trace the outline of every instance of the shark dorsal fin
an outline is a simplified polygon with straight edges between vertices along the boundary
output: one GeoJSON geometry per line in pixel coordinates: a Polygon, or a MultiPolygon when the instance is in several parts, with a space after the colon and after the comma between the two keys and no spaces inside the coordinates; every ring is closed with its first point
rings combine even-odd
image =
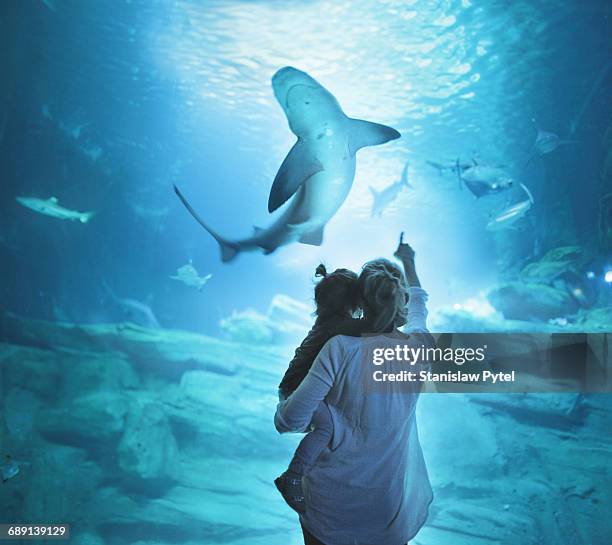
{"type": "Polygon", "coordinates": [[[270,213],[275,211],[291,197],[308,178],[324,169],[323,166],[313,153],[311,147],[299,139],[285,158],[274,180],[269,197],[268,208],[270,213]]]}

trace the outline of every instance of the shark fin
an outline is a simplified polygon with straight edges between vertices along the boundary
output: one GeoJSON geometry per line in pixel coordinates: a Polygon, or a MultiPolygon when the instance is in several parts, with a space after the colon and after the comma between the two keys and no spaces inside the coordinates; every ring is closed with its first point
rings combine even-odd
{"type": "Polygon", "coordinates": [[[380,145],[392,140],[398,139],[401,135],[398,131],[391,127],[363,120],[348,118],[349,150],[352,156],[361,148],[368,146],[380,145]]]}
{"type": "Polygon", "coordinates": [[[288,200],[308,178],[320,171],[324,170],[323,166],[320,162],[313,154],[309,146],[299,139],[285,158],[281,165],[272,185],[268,203],[268,211],[272,213],[288,200]]]}
{"type": "Polygon", "coordinates": [[[86,212],[81,215],[79,219],[81,223],[87,223],[95,216],[97,212],[93,211],[89,212],[86,212]]]}
{"type": "Polygon", "coordinates": [[[262,232],[265,230],[262,228],[257,226],[253,226],[253,232],[254,236],[258,236],[262,232]]]}
{"type": "Polygon", "coordinates": [[[369,186],[369,189],[374,199],[376,199],[378,195],[378,191],[376,190],[371,186],[369,186]]]}
{"type": "Polygon", "coordinates": [[[299,242],[310,245],[316,246],[320,246],[323,241],[323,235],[324,225],[315,230],[304,234],[300,237],[299,242]]]}
{"type": "Polygon", "coordinates": [[[409,162],[407,161],[403,169],[401,179],[401,184],[409,188],[415,189],[414,188],[414,187],[410,182],[408,176],[409,162]]]}
{"type": "Polygon", "coordinates": [[[220,247],[222,260],[224,262],[228,262],[234,259],[240,250],[239,245],[225,239],[208,226],[197,213],[175,185],[174,188],[176,194],[189,212],[200,225],[216,240],[220,247]]]}

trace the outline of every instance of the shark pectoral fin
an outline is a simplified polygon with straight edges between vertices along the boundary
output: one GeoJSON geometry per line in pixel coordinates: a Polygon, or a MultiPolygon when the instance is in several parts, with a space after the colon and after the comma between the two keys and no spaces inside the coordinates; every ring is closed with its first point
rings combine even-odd
{"type": "Polygon", "coordinates": [[[352,156],[360,149],[367,146],[373,146],[383,144],[391,140],[400,138],[401,134],[396,130],[391,127],[363,120],[348,118],[348,134],[349,150],[352,156]]]}
{"type": "Polygon", "coordinates": [[[292,196],[306,180],[316,173],[325,170],[323,166],[313,153],[309,146],[299,139],[284,160],[274,180],[269,197],[268,208],[270,213],[276,210],[292,196]]]}
{"type": "Polygon", "coordinates": [[[304,234],[299,238],[299,242],[305,244],[316,246],[320,246],[323,241],[323,237],[324,225],[315,230],[304,234]]]}

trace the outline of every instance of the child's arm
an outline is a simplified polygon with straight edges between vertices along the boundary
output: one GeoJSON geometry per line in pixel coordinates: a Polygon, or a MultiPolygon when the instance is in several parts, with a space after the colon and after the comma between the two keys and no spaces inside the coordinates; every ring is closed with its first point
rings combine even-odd
{"type": "Polygon", "coordinates": [[[314,413],[333,385],[336,373],[335,369],[339,362],[339,354],[338,337],[333,337],[321,350],[307,375],[296,390],[285,400],[279,402],[274,418],[275,426],[279,433],[292,432],[302,432],[308,429],[314,413]]]}
{"type": "Polygon", "coordinates": [[[279,386],[279,397],[281,400],[288,397],[300,384],[307,375],[314,360],[325,340],[321,340],[321,332],[314,326],[307,336],[296,350],[293,358],[290,363],[286,372],[279,386]]]}

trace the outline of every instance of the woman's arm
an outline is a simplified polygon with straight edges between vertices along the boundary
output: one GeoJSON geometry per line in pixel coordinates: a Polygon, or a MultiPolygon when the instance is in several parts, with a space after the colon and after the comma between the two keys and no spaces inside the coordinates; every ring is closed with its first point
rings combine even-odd
{"type": "Polygon", "coordinates": [[[408,285],[409,298],[407,312],[407,320],[405,328],[406,332],[428,332],[426,322],[428,313],[426,305],[428,294],[421,286],[416,270],[415,259],[415,252],[409,244],[403,242],[403,233],[401,233],[399,245],[394,255],[402,261],[408,285]]]}
{"type": "Polygon", "coordinates": [[[326,343],[319,353],[310,370],[300,385],[287,399],[280,402],[277,407],[274,419],[275,426],[279,433],[292,432],[302,432],[307,430],[313,415],[319,404],[323,401],[333,384],[335,375],[335,367],[340,359],[339,354],[341,348],[337,336],[326,343]]]}
{"type": "Polygon", "coordinates": [[[402,262],[407,282],[409,287],[421,287],[421,285],[416,271],[415,260],[415,252],[409,244],[403,242],[404,233],[402,232],[400,236],[400,241],[397,249],[393,256],[397,257],[402,262]]]}

